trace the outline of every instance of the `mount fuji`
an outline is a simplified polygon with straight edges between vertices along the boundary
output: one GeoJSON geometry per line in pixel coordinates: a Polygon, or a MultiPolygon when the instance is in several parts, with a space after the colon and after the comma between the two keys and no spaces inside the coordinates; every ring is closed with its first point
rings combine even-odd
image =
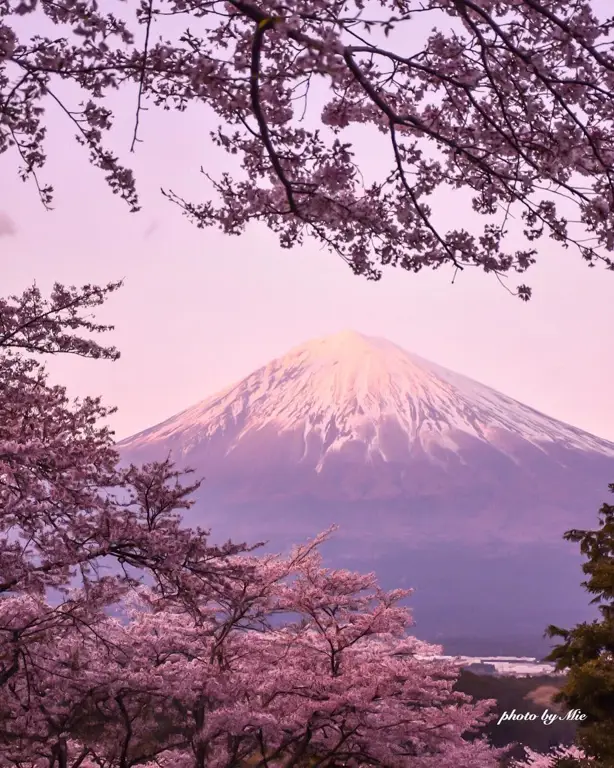
{"type": "Polygon", "coordinates": [[[180,466],[191,466],[205,479],[186,521],[212,527],[213,537],[252,541],[267,540],[269,549],[283,549],[336,523],[341,527],[323,551],[331,565],[377,571],[384,586],[414,586],[415,632],[458,653],[527,653],[545,648],[539,639],[547,623],[567,625],[589,617],[576,546],[562,542],[562,532],[573,527],[593,527],[608,483],[614,481],[614,444],[551,418],[492,389],[410,353],[388,341],[349,331],[304,344],[272,361],[233,386],[118,444],[123,461],[143,462],[170,456],[180,466]]]}

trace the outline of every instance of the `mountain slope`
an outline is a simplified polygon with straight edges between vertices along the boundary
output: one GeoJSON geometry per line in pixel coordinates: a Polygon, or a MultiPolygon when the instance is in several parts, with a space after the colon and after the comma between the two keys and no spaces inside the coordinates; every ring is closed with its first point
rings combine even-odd
{"type": "MultiPolygon", "coordinates": [[[[387,586],[416,586],[415,609],[423,638],[434,640],[488,634],[493,627],[505,635],[540,637],[549,622],[564,626],[586,616],[586,599],[578,586],[583,577],[575,548],[561,540],[565,529],[594,525],[608,483],[614,481],[614,444],[567,425],[476,382],[409,353],[387,341],[348,332],[304,344],[259,369],[240,382],[169,419],[118,444],[124,461],[142,461],[171,457],[181,466],[192,466],[205,480],[188,521],[212,527],[215,538],[267,542],[277,550],[337,523],[341,528],[325,551],[331,564],[376,570],[387,586]]],[[[498,640],[490,648],[490,653],[514,652],[498,640]]],[[[527,653],[526,641],[518,641],[519,652],[527,653]]]]}
{"type": "Polygon", "coordinates": [[[239,383],[209,398],[164,422],[125,441],[126,448],[138,448],[170,439],[184,456],[205,440],[225,437],[225,454],[232,452],[248,434],[272,428],[281,433],[301,431],[303,453],[297,460],[313,464],[316,471],[320,471],[330,455],[347,450],[354,442],[364,446],[364,459],[378,458],[385,462],[394,461],[417,445],[435,457],[437,447],[456,453],[462,448],[453,438],[457,434],[472,437],[507,454],[514,455],[505,433],[545,451],[552,442],[567,448],[614,456],[614,445],[542,414],[494,390],[407,352],[386,340],[371,338],[349,331],[302,345],[258,370],[239,383]],[[396,441],[389,433],[396,430],[396,441]]]}
{"type": "MultiPolygon", "coordinates": [[[[387,341],[347,332],[304,344],[266,365],[234,386],[119,444],[125,457],[141,460],[171,454],[180,465],[190,465],[206,476],[207,490],[233,502],[316,499],[323,503],[367,502],[366,523],[368,530],[374,502],[391,502],[401,509],[381,522],[392,531],[409,526],[417,537],[459,537],[475,541],[478,536],[523,541],[551,535],[553,521],[558,532],[577,518],[566,513],[572,504],[581,504],[590,488],[602,490],[614,458],[613,444],[546,416],[494,390],[409,353],[387,341]],[[417,500],[441,511],[418,524],[419,515],[402,511],[417,500]],[[472,510],[461,518],[452,511],[462,499],[472,510]],[[453,516],[444,527],[440,523],[446,507],[453,516]],[[518,508],[512,520],[507,513],[518,508]]],[[[365,515],[355,510],[353,529],[363,529],[357,518],[365,515]]]]}

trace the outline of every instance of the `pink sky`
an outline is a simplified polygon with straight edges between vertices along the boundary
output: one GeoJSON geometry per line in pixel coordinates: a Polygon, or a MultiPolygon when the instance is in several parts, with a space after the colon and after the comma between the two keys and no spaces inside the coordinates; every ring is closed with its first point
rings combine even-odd
{"type": "MultiPolygon", "coordinates": [[[[300,250],[282,251],[272,235],[257,225],[239,239],[196,229],[159,192],[162,185],[197,201],[206,193],[200,165],[215,175],[228,166],[228,159],[212,148],[207,135],[213,124],[203,108],[183,114],[146,112],[142,138],[133,162],[142,196],[143,211],[133,215],[106,187],[98,170],[89,168],[85,151],[71,141],[72,131],[57,115],[51,119],[52,160],[42,178],[52,180],[57,192],[54,212],[44,212],[33,187],[16,179],[16,160],[7,153],[0,158],[0,245],[3,293],[20,291],[34,280],[45,290],[55,280],[67,283],[102,282],[125,277],[125,286],[100,316],[118,327],[111,339],[124,353],[119,362],[54,361],[51,370],[76,394],[102,394],[107,402],[120,407],[113,421],[118,439],[159,422],[239,378],[300,342],[347,328],[387,338],[413,352],[476,379],[546,413],[614,441],[612,329],[614,322],[614,275],[599,268],[588,270],[571,250],[567,254],[550,241],[541,242],[541,261],[525,278],[535,291],[528,305],[506,293],[492,277],[466,271],[451,286],[451,270],[416,275],[390,271],[379,284],[365,282],[313,241],[300,250]]],[[[122,119],[115,146],[127,159],[133,118],[132,101],[121,97],[122,119]]],[[[441,202],[445,223],[463,220],[463,192],[456,192],[441,202]]],[[[380,146],[367,135],[357,136],[369,172],[378,167],[380,146]]]]}

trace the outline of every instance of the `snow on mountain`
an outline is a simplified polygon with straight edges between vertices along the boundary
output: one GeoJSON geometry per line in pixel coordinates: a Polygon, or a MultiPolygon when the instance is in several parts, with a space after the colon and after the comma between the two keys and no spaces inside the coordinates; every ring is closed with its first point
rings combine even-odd
{"type": "Polygon", "coordinates": [[[542,414],[490,388],[408,352],[386,340],[348,331],[303,344],[255,371],[244,380],[122,443],[129,450],[171,440],[177,459],[205,441],[225,435],[224,453],[230,454],[248,434],[270,429],[279,434],[299,432],[304,452],[296,458],[313,464],[318,473],[330,456],[360,444],[367,462],[377,457],[385,462],[398,460],[399,456],[419,446],[433,461],[441,461],[441,451],[462,454],[463,437],[473,438],[514,459],[518,439],[544,451],[552,444],[569,449],[614,457],[614,445],[542,414]]]}
{"type": "Polygon", "coordinates": [[[205,477],[187,521],[212,528],[216,540],[267,541],[267,548],[278,551],[338,523],[339,530],[327,545],[327,561],[334,566],[376,571],[387,587],[412,586],[420,638],[457,648],[452,653],[521,654],[543,652],[543,629],[550,622],[564,627],[588,617],[578,554],[562,537],[565,529],[593,527],[608,484],[614,480],[614,445],[547,416],[492,389],[407,352],[387,340],[346,332],[304,344],[267,364],[238,383],[118,445],[123,462],[171,459],[205,477]]]}

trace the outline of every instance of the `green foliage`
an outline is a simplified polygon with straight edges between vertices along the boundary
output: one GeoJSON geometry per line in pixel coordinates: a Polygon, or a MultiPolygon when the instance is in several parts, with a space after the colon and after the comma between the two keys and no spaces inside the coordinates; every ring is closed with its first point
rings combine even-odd
{"type": "MultiPolygon", "coordinates": [[[[569,709],[579,709],[586,718],[578,727],[577,743],[587,754],[598,761],[594,768],[614,768],[614,506],[604,502],[599,512],[600,527],[592,531],[572,530],[565,534],[566,540],[580,543],[581,552],[587,559],[582,571],[589,577],[582,584],[593,597],[591,603],[598,605],[601,618],[590,623],[583,622],[569,631],[550,625],[546,634],[550,637],[559,637],[563,641],[551,651],[548,659],[555,662],[558,669],[568,670],[567,680],[556,700],[569,709]]],[[[608,487],[614,493],[614,483],[608,487]]],[[[571,764],[560,768],[572,768],[571,764]]]]}

